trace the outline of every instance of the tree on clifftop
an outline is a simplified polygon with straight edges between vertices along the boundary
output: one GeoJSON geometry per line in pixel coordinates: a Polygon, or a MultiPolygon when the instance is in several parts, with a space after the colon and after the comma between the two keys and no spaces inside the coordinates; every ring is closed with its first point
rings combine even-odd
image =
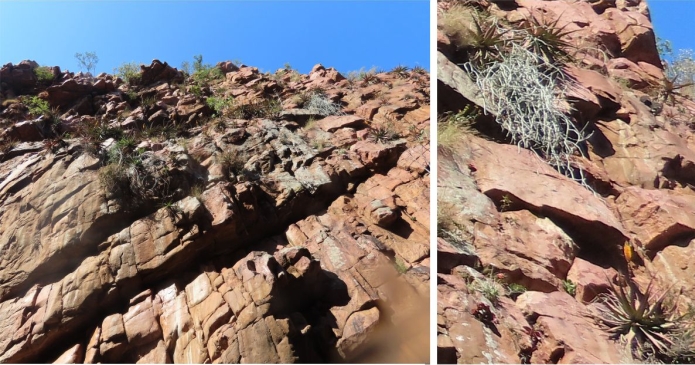
{"type": "Polygon", "coordinates": [[[84,54],[80,53],[75,53],[75,57],[78,61],[79,68],[85,70],[88,72],[94,74],[96,65],[98,63],[99,59],[95,52],[85,52],[84,54]]]}

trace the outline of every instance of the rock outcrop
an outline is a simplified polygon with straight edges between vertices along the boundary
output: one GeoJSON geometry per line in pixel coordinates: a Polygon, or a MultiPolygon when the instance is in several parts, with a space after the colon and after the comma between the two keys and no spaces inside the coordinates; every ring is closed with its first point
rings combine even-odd
{"type": "MultiPolygon", "coordinates": [[[[438,92],[440,143],[438,149],[438,261],[437,356],[440,363],[614,363],[643,361],[603,329],[595,316],[598,300],[628,279],[644,291],[652,281],[651,294],[667,292],[682,314],[692,302],[695,285],[689,272],[695,240],[695,184],[693,180],[695,102],[679,95],[673,103],[659,92],[664,75],[645,1],[539,1],[535,0],[483,1],[438,2],[438,92]],[[537,154],[512,141],[494,119],[503,112],[490,105],[492,91],[483,90],[467,62],[489,51],[461,35],[476,31],[475,16],[484,33],[491,23],[515,34],[501,36],[509,43],[531,25],[553,27],[567,44],[570,57],[561,66],[570,86],[557,102],[566,109],[576,127],[592,135],[567,161],[567,170],[555,169],[537,154]],[[567,177],[569,172],[582,170],[584,181],[567,177]]],[[[488,62],[500,62],[492,50],[488,62]]]]}
{"type": "Polygon", "coordinates": [[[0,177],[0,329],[0,362],[246,363],[356,361],[425,362],[429,357],[428,337],[429,259],[429,92],[426,72],[372,74],[370,80],[346,79],[335,70],[318,65],[308,76],[287,69],[266,75],[251,67],[223,62],[208,80],[195,74],[190,77],[156,59],[129,83],[113,75],[90,76],[63,72],[48,85],[38,83],[32,70],[38,65],[28,62],[2,67],[2,99],[20,97],[0,110],[0,177]],[[45,100],[53,110],[32,116],[25,106],[35,101],[27,95],[45,100]],[[372,109],[368,116],[357,112],[367,104],[372,109]],[[311,109],[310,101],[328,109],[311,109]]]}

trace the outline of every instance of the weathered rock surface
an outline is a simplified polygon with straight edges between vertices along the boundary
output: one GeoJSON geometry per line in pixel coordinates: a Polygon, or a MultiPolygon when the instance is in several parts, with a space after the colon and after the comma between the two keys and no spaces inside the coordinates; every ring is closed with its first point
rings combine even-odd
{"type": "Polygon", "coordinates": [[[14,119],[2,114],[2,136],[11,136],[19,142],[0,152],[0,324],[0,362],[245,363],[356,361],[422,362],[428,360],[429,232],[429,142],[422,138],[429,122],[428,95],[422,90],[427,74],[412,73],[406,76],[384,73],[375,76],[392,86],[360,85],[345,90],[347,81],[337,71],[317,66],[310,75],[266,75],[249,66],[219,65],[225,75],[195,96],[191,79],[182,87],[183,73],[158,60],[141,67],[140,80],[127,85],[110,75],[87,76],[64,73],[50,85],[39,85],[21,70],[32,70],[32,63],[2,67],[2,96],[32,91],[58,108],[56,129],[44,133],[40,119],[31,120],[24,109],[13,109],[14,119]],[[273,94],[288,101],[316,86],[325,89],[328,101],[341,105],[358,94],[374,100],[378,90],[382,100],[371,117],[351,115],[328,116],[311,128],[270,110],[273,94]],[[366,140],[373,118],[385,114],[402,125],[398,140],[366,140]],[[244,107],[215,116],[205,98],[233,96],[244,107]],[[74,138],[64,140],[58,132],[69,130],[74,138]]]}
{"type": "Polygon", "coordinates": [[[513,2],[487,1],[437,2],[440,19],[459,19],[461,28],[476,29],[466,9],[485,9],[501,28],[524,28],[529,18],[561,29],[576,61],[564,65],[569,87],[558,104],[566,109],[576,126],[591,134],[582,152],[570,157],[571,169],[583,169],[586,186],[562,175],[531,151],[515,146],[495,120],[498,111],[492,109],[463,65],[475,50],[442,20],[437,32],[439,115],[455,115],[458,119],[444,119],[440,127],[448,138],[438,148],[438,231],[437,248],[438,261],[437,356],[440,363],[608,363],[650,361],[638,358],[596,324],[596,303],[629,278],[643,290],[653,281],[652,294],[668,291],[667,296],[683,315],[693,303],[695,287],[692,274],[695,227],[695,138],[692,129],[695,102],[682,96],[666,101],[658,88],[665,74],[657,49],[646,1],[517,0],[513,2]],[[457,123],[462,129],[447,129],[457,123]]]}

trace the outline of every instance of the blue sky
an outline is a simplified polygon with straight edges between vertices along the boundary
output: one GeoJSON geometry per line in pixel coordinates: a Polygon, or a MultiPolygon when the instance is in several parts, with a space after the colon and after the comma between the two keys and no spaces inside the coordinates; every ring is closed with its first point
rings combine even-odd
{"type": "Polygon", "coordinates": [[[695,49],[695,38],[693,28],[695,25],[695,1],[691,0],[648,0],[647,3],[650,10],[651,18],[657,36],[665,40],[670,40],[673,50],[676,54],[679,49],[695,49]]]}
{"type": "Polygon", "coordinates": [[[306,74],[317,63],[345,72],[374,66],[388,70],[399,64],[411,67],[418,65],[429,69],[429,0],[404,1],[304,1],[300,2],[278,1],[143,1],[0,1],[0,64],[31,59],[42,65],[59,65],[63,70],[80,71],[74,53],[95,51],[99,58],[95,72],[113,72],[114,68],[125,62],[149,63],[156,58],[178,68],[185,59],[192,63],[194,55],[202,54],[204,63],[214,64],[224,60],[241,60],[244,64],[258,67],[264,71],[275,71],[286,63],[306,74]]]}

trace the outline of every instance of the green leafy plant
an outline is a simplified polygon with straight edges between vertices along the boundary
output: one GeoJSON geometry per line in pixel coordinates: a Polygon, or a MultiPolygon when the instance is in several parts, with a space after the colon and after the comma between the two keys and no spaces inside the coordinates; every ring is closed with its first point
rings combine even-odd
{"type": "Polygon", "coordinates": [[[54,78],[54,76],[53,72],[51,68],[46,66],[42,66],[34,68],[34,72],[37,78],[40,83],[47,84],[52,82],[54,78]]]}
{"type": "Polygon", "coordinates": [[[51,110],[50,106],[47,101],[44,100],[37,96],[22,96],[21,99],[23,103],[27,106],[29,113],[34,116],[39,116],[43,115],[47,116],[51,114],[51,110]]]}
{"type": "Polygon", "coordinates": [[[114,73],[130,85],[134,85],[138,83],[140,79],[141,75],[141,70],[139,65],[133,61],[129,63],[123,63],[118,67],[114,69],[114,73]]]}
{"type": "Polygon", "coordinates": [[[218,116],[223,116],[233,107],[234,103],[234,98],[230,96],[226,98],[216,97],[213,96],[206,99],[206,103],[214,112],[218,116]]]}
{"type": "Polygon", "coordinates": [[[138,93],[133,90],[129,90],[124,93],[129,101],[134,101],[138,99],[138,93]]]}
{"type": "Polygon", "coordinates": [[[175,201],[171,200],[165,200],[158,204],[158,208],[167,210],[172,216],[177,216],[181,214],[182,212],[182,208],[175,201]]]}
{"type": "Polygon", "coordinates": [[[507,295],[512,299],[514,299],[528,290],[527,289],[526,287],[520,284],[514,283],[509,283],[511,284],[507,284],[507,291],[506,289],[507,295]]]}
{"type": "Polygon", "coordinates": [[[203,92],[201,87],[198,85],[194,85],[196,84],[189,86],[189,91],[194,95],[198,97],[202,97],[203,96],[203,92]]]}
{"type": "Polygon", "coordinates": [[[224,75],[220,69],[211,65],[203,63],[203,56],[201,55],[194,56],[193,69],[194,71],[191,77],[194,83],[201,87],[209,86],[214,80],[221,79],[224,75]]]}
{"type": "Polygon", "coordinates": [[[572,280],[567,279],[562,281],[563,288],[569,295],[574,296],[576,295],[576,284],[571,281],[572,280]]]}
{"type": "Polygon", "coordinates": [[[469,104],[464,106],[464,108],[454,113],[449,113],[440,118],[440,121],[446,123],[453,124],[460,127],[466,128],[472,124],[481,114],[479,109],[475,106],[469,104]]]}
{"type": "Polygon", "coordinates": [[[611,334],[611,338],[621,340],[634,355],[641,359],[653,356],[671,362],[675,357],[690,356],[695,353],[695,345],[692,341],[685,349],[680,349],[678,354],[674,354],[672,349],[679,338],[693,335],[692,313],[679,314],[677,308],[677,302],[668,303],[667,299],[668,289],[659,295],[654,295],[653,278],[643,293],[631,278],[625,278],[626,288],[622,286],[617,287],[609,280],[611,287],[610,292],[601,294],[594,300],[599,303],[594,308],[594,315],[601,326],[611,334]]]}
{"type": "Polygon", "coordinates": [[[500,207],[500,211],[503,212],[507,211],[512,206],[513,202],[508,194],[504,194],[500,200],[500,204],[499,202],[500,207]]]}
{"type": "Polygon", "coordinates": [[[75,56],[78,62],[78,66],[82,69],[92,74],[95,72],[96,64],[98,63],[99,59],[95,52],[87,52],[83,53],[76,53],[75,56]]]}

